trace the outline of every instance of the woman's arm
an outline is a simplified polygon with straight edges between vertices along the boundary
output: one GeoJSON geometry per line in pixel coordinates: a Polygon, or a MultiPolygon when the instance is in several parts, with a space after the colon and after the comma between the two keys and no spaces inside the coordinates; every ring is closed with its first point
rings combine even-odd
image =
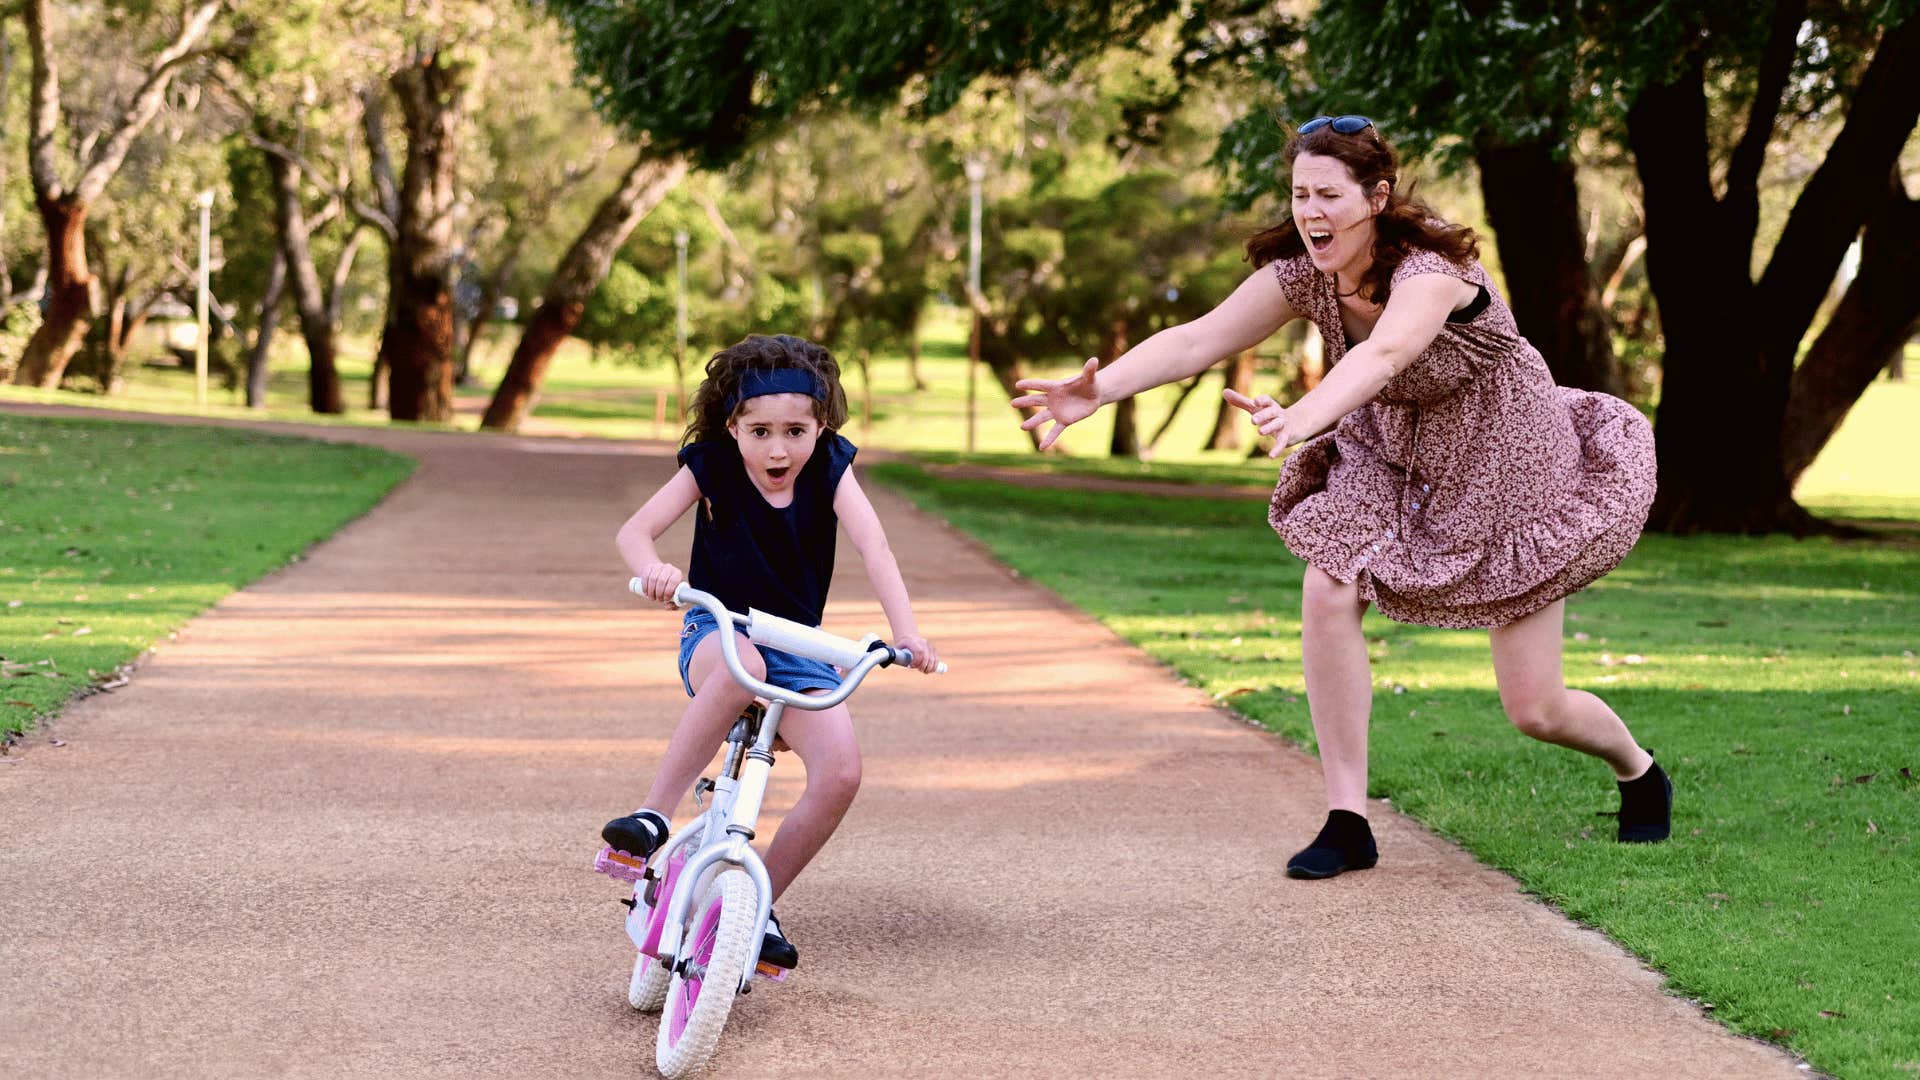
{"type": "Polygon", "coordinates": [[[877,514],[849,467],[843,474],[835,492],[834,509],[847,534],[862,557],[869,581],[889,622],[892,645],[912,650],[915,669],[931,673],[938,664],[938,655],[931,645],[919,632],[905,584],[877,514]]]}
{"type": "Polygon", "coordinates": [[[1375,397],[1382,388],[1430,345],[1451,312],[1472,301],[1478,288],[1461,279],[1437,273],[1414,275],[1397,284],[1369,338],[1350,349],[1315,388],[1284,409],[1264,394],[1252,400],[1229,390],[1226,400],[1251,414],[1261,433],[1276,438],[1270,456],[1277,456],[1288,446],[1305,440],[1329,428],[1354,409],[1375,397]]]}
{"type": "Polygon", "coordinates": [[[665,603],[670,602],[674,590],[685,577],[678,568],[661,560],[655,544],[659,536],[700,499],[700,491],[691,471],[683,465],[621,528],[616,535],[616,546],[634,574],[642,579],[646,595],[651,599],[665,603]]]}
{"type": "Polygon", "coordinates": [[[1081,372],[1066,380],[1023,379],[1015,387],[1031,392],[1011,402],[1016,407],[1038,407],[1040,411],[1023,421],[1022,430],[1031,430],[1050,421],[1055,425],[1044,435],[1039,449],[1048,449],[1066,427],[1088,416],[1104,404],[1123,399],[1156,386],[1203,372],[1221,359],[1259,344],[1297,314],[1285,299],[1277,277],[1270,266],[1255,269],[1228,298],[1200,318],[1156,333],[1103,368],[1091,358],[1081,372]]]}

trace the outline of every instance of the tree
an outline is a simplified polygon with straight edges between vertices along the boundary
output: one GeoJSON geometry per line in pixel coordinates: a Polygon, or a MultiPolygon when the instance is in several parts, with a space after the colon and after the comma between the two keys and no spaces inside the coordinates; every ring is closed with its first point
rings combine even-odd
{"type": "MultiPolygon", "coordinates": [[[[1627,83],[1626,131],[1646,194],[1647,268],[1659,305],[1667,349],[1657,423],[1660,480],[1651,523],[1670,532],[1808,530],[1816,523],[1791,499],[1780,444],[1797,352],[1849,244],[1887,197],[1887,179],[1920,115],[1920,22],[1909,4],[1879,25],[1870,17],[1881,5],[1778,0],[1765,20],[1719,8],[1683,12],[1623,10],[1615,40],[1621,70],[1645,72],[1644,81],[1627,83]],[[1759,177],[1783,111],[1801,115],[1845,108],[1845,121],[1795,199],[1757,281],[1751,271],[1760,216],[1759,177]],[[1720,194],[1714,193],[1711,86],[1731,81],[1752,87],[1739,135],[1728,155],[1720,194]]],[[[1890,310],[1879,317],[1905,328],[1912,317],[1890,310]]],[[[1876,262],[1874,276],[1891,271],[1876,262]]]]}
{"type": "Polygon", "coordinates": [[[14,383],[47,387],[56,386],[91,324],[93,276],[87,261],[85,230],[88,213],[117,173],[134,141],[164,105],[166,91],[182,67],[198,55],[196,50],[224,6],[224,0],[205,0],[185,8],[165,43],[153,52],[136,88],[103,138],[81,141],[72,183],[62,177],[59,140],[63,122],[60,75],[48,0],[22,0],[31,56],[30,172],[37,207],[46,232],[48,252],[45,319],[28,342],[14,376],[14,383]]]}

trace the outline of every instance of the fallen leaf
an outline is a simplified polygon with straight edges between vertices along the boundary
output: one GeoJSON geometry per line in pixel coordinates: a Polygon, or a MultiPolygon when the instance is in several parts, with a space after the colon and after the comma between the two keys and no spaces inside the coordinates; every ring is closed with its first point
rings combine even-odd
{"type": "Polygon", "coordinates": [[[26,708],[35,708],[32,704],[26,701],[15,699],[8,699],[5,704],[26,708]]]}
{"type": "Polygon", "coordinates": [[[1824,1018],[1846,1018],[1847,1013],[1836,1011],[1820,1010],[1818,1015],[1824,1018]]]}
{"type": "Polygon", "coordinates": [[[66,741],[56,738],[54,738],[49,740],[50,745],[54,747],[63,747],[67,745],[66,741]]]}
{"type": "Polygon", "coordinates": [[[1858,776],[1853,779],[1854,784],[1867,784],[1874,780],[1877,774],[1867,774],[1858,776]]]}
{"type": "Polygon", "coordinates": [[[1868,835],[1875,834],[1879,831],[1876,823],[1869,818],[1866,831],[1868,835]]]}

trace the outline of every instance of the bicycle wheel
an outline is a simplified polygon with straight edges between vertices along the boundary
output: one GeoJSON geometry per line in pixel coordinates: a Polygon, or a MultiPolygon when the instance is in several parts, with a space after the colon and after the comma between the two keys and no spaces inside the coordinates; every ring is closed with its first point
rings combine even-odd
{"type": "Polygon", "coordinates": [[[715,1049],[746,969],[758,955],[757,943],[751,940],[757,909],[756,891],[746,872],[735,868],[720,872],[695,905],[680,952],[685,961],[671,977],[660,1022],[655,1061],[661,1074],[672,1080],[704,1067],[715,1049]]]}
{"type": "MultiPolygon", "coordinates": [[[[660,960],[644,953],[637,953],[630,980],[628,998],[631,1007],[642,1012],[655,1012],[660,1010],[666,997],[670,977],[670,973],[660,960]]],[[[689,857],[700,850],[704,842],[704,818],[699,818],[690,828],[695,831],[684,841],[677,857],[689,857]]],[[[664,895],[657,895],[656,904],[666,905],[670,898],[664,895]]]]}

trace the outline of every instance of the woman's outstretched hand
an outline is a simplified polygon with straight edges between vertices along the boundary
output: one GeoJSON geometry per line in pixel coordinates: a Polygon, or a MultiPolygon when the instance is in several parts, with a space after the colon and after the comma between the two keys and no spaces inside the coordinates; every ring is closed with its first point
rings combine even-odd
{"type": "Polygon", "coordinates": [[[1016,388],[1029,393],[1010,402],[1016,408],[1038,407],[1039,411],[1022,422],[1022,430],[1030,431],[1050,421],[1055,425],[1044,434],[1038,446],[1040,450],[1047,450],[1068,426],[1093,414],[1101,404],[1096,379],[1099,362],[1097,358],[1090,358],[1082,370],[1071,378],[1060,380],[1030,378],[1016,381],[1016,388]]]}
{"type": "Polygon", "coordinates": [[[1262,435],[1271,436],[1275,442],[1269,453],[1270,458],[1278,457],[1288,445],[1286,411],[1269,395],[1258,395],[1251,399],[1231,389],[1222,392],[1227,403],[1248,413],[1252,422],[1262,435]]]}

